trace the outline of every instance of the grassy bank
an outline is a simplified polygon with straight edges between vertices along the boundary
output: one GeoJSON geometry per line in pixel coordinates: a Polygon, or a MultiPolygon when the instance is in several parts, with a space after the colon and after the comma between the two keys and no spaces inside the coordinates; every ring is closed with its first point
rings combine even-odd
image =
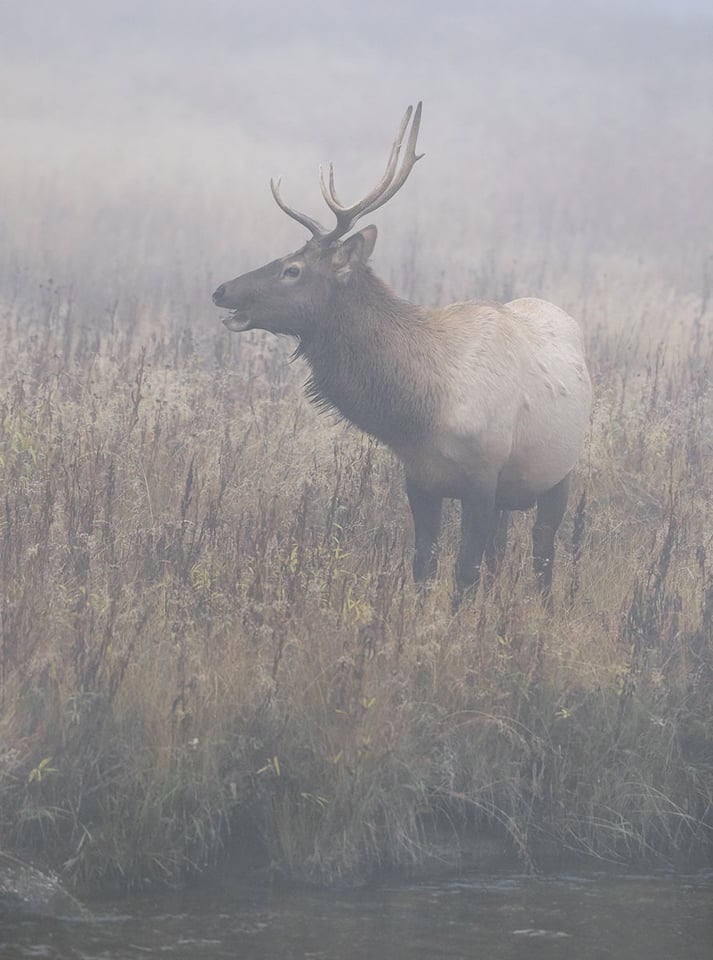
{"type": "Polygon", "coordinates": [[[441,574],[431,593],[419,599],[410,579],[411,530],[400,471],[387,450],[317,415],[301,396],[302,371],[285,363],[287,348],[258,335],[234,338],[156,307],[121,301],[92,323],[76,318],[70,294],[49,284],[34,299],[15,296],[2,310],[0,578],[0,846],[49,861],[79,884],[168,882],[223,857],[258,858],[290,876],[328,882],[361,878],[380,868],[412,868],[424,860],[430,828],[497,830],[527,864],[544,851],[582,851],[617,860],[681,859],[710,850],[713,819],[713,578],[711,571],[711,315],[706,290],[691,296],[652,290],[644,302],[632,292],[583,286],[564,305],[584,320],[597,398],[589,445],[578,470],[571,505],[560,535],[554,618],[540,609],[530,568],[528,516],[514,523],[505,568],[489,594],[450,614],[454,516],[449,516],[441,574]]]}

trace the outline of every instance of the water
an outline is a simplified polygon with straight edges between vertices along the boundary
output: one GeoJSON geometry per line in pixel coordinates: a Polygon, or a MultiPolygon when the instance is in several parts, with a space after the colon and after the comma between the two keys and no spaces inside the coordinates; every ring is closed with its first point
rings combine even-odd
{"type": "Polygon", "coordinates": [[[344,893],[255,889],[231,882],[179,894],[124,900],[99,907],[91,920],[0,920],[0,957],[4,960],[47,958],[54,960],[142,960],[159,957],[193,960],[353,960],[371,958],[394,960],[540,960],[713,960],[713,871],[687,876],[576,874],[537,878],[515,875],[403,885],[395,884],[364,891],[344,893]]]}

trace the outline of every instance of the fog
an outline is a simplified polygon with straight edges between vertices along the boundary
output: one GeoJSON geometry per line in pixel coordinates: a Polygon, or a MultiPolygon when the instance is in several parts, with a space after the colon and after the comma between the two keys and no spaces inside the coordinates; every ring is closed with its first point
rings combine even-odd
{"type": "Polygon", "coordinates": [[[493,256],[532,277],[533,264],[546,262],[556,277],[583,270],[619,275],[644,267],[682,291],[699,289],[713,251],[713,19],[705,3],[567,3],[561,2],[336,4],[323,1],[293,6],[271,0],[260,5],[220,0],[198,2],[4,3],[0,8],[0,80],[2,84],[2,299],[47,280],[92,290],[93,310],[133,290],[188,304],[199,322],[216,322],[208,297],[213,284],[300,246],[305,233],[278,210],[269,193],[269,176],[282,174],[286,202],[329,222],[318,188],[318,164],[335,161],[339,194],[350,202],[379,178],[403,109],[420,98],[425,102],[420,147],[427,154],[397,198],[373,217],[380,231],[375,263],[403,293],[427,295],[437,277],[445,277],[444,296],[478,295],[474,279],[493,256]]]}
{"type": "MultiPolygon", "coordinates": [[[[410,877],[489,866],[488,844],[517,853],[518,870],[528,870],[542,853],[595,856],[597,861],[692,865],[710,855],[713,653],[710,645],[713,458],[713,5],[710,0],[464,0],[442,3],[113,0],[0,0],[0,475],[3,481],[0,557],[0,850],[47,865],[80,890],[133,887],[151,894],[226,857],[237,874],[348,885],[404,868],[410,877]],[[305,361],[284,362],[295,344],[257,329],[231,336],[210,296],[218,284],[303,245],[307,232],[274,204],[268,181],[281,173],[286,203],[330,224],[318,181],[319,164],[334,161],[338,196],[351,204],[380,179],[404,108],[423,100],[419,162],[398,194],[376,213],[375,270],[403,296],[421,302],[541,296],[580,321],[595,399],[587,443],[573,472],[570,508],[559,533],[554,615],[536,600],[532,550],[552,522],[559,483],[544,497],[534,544],[531,517],[515,516],[504,563],[454,611],[453,569],[476,571],[478,536],[457,557],[457,505],[445,507],[439,578],[417,596],[411,578],[413,536],[401,468],[386,448],[322,412],[304,396],[305,361]]],[[[421,312],[434,328],[402,366],[387,351],[367,385],[327,389],[361,347],[356,336],[319,385],[373,425],[382,419],[374,396],[394,399],[382,423],[405,423],[403,449],[417,461],[419,436],[426,437],[421,476],[473,477],[475,494],[496,476],[497,456],[512,413],[513,454],[500,476],[554,479],[565,470],[583,377],[571,333],[545,363],[538,343],[527,366],[517,339],[489,330],[470,390],[465,362],[420,398],[416,371],[448,320],[421,312]],[[551,408],[562,427],[547,465],[537,423],[551,408]],[[430,418],[450,432],[441,445],[429,443],[430,418]],[[539,367],[547,390],[528,389],[539,367]],[[473,398],[493,391],[479,414],[473,398]]],[[[162,927],[150,896],[151,926],[165,949],[196,951],[195,912],[180,910],[186,936],[162,927]]],[[[519,930],[494,929],[500,956],[549,923],[512,906],[519,930]]],[[[463,530],[488,521],[488,497],[467,497],[463,530]]],[[[281,934],[279,910],[247,898],[246,909],[281,934]]],[[[570,916],[562,950],[581,957],[582,931],[570,916]]],[[[475,942],[472,905],[449,925],[475,942]]],[[[395,344],[403,323],[392,310],[385,345],[395,344]]],[[[416,492],[432,527],[437,499],[416,492]]],[[[461,332],[432,359],[445,361],[465,338],[461,332]]],[[[627,943],[602,910],[597,923],[627,943]]],[[[351,379],[370,372],[366,349],[351,379]]]]}

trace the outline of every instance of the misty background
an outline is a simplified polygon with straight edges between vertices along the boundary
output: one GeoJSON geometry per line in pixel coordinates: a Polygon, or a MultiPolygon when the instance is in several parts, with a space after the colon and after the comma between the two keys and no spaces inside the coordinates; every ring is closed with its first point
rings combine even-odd
{"type": "Polygon", "coordinates": [[[567,3],[563,2],[337,3],[227,2],[48,2],[0,3],[0,114],[2,121],[0,240],[0,304],[28,303],[47,280],[71,293],[78,322],[98,325],[110,304],[127,297],[139,300],[158,326],[163,310],[178,311],[198,330],[220,328],[209,296],[216,284],[302,245],[306,232],[279,211],[269,192],[269,177],[282,173],[285,202],[330,223],[318,186],[318,165],[334,160],[339,195],[350,203],[378,180],[406,104],[425,101],[419,148],[426,154],[399,195],[373,217],[380,230],[374,265],[404,295],[429,300],[536,293],[572,306],[585,284],[697,294],[709,283],[713,250],[713,12],[706,2],[567,3]]]}

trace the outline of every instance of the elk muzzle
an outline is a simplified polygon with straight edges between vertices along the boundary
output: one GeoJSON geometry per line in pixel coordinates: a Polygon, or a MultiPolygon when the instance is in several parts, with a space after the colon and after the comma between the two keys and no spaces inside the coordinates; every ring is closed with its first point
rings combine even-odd
{"type": "Polygon", "coordinates": [[[226,290],[226,284],[224,283],[219,286],[215,291],[212,296],[213,302],[219,307],[223,305],[222,303],[226,290]]]}

